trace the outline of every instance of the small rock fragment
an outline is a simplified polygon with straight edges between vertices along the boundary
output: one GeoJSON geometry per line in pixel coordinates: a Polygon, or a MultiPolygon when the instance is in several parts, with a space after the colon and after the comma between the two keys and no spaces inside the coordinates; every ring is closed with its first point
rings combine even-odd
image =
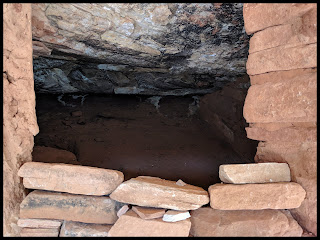
{"type": "Polygon", "coordinates": [[[187,184],[185,183],[180,179],[175,183],[179,186],[184,186],[187,184]]]}
{"type": "Polygon", "coordinates": [[[132,206],[132,210],[139,215],[142,219],[147,219],[145,220],[152,219],[161,218],[165,213],[165,209],[157,208],[146,207],[132,206]]]}
{"type": "Polygon", "coordinates": [[[125,205],[119,209],[117,213],[118,218],[119,217],[124,214],[129,210],[129,206],[127,205],[125,205]]]}
{"type": "Polygon", "coordinates": [[[189,211],[180,211],[172,210],[168,210],[164,215],[162,219],[163,221],[168,222],[175,222],[184,220],[190,217],[190,215],[189,211]]]}

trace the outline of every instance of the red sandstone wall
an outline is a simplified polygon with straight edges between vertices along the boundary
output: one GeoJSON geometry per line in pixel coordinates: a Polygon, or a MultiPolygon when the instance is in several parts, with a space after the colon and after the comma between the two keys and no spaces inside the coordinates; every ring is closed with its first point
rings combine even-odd
{"type": "Polygon", "coordinates": [[[19,206],[25,195],[23,186],[17,174],[19,167],[24,163],[31,160],[31,154],[34,142],[33,138],[39,131],[36,120],[35,107],[35,98],[33,74],[32,61],[32,43],[31,20],[31,4],[3,4],[3,104],[3,200],[3,236],[18,236],[18,228],[16,224],[18,218],[19,206]]]}
{"type": "Polygon", "coordinates": [[[317,119],[316,115],[317,99],[317,63],[316,59],[317,27],[317,4],[259,4],[245,4],[243,11],[246,32],[250,34],[254,33],[250,40],[250,46],[247,64],[247,72],[250,76],[251,85],[246,98],[243,113],[245,118],[249,125],[246,129],[248,138],[261,141],[258,146],[255,158],[255,162],[288,162],[292,175],[292,181],[299,183],[307,192],[306,198],[299,208],[290,211],[302,227],[317,235],[317,190],[316,173],[317,119]]]}

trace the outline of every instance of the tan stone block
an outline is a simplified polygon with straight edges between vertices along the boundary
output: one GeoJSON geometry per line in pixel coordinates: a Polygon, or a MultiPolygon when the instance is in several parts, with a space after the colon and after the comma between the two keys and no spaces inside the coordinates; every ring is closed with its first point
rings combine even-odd
{"type": "Polygon", "coordinates": [[[33,219],[29,218],[31,219],[19,219],[17,223],[18,226],[22,228],[24,227],[25,228],[58,228],[61,226],[62,222],[62,220],[44,219],[33,219]]]}
{"type": "Polygon", "coordinates": [[[290,174],[290,169],[287,163],[253,163],[251,164],[235,164],[219,165],[219,179],[225,183],[243,184],[250,183],[256,183],[279,182],[290,182],[291,179],[290,174]]]}
{"type": "Polygon", "coordinates": [[[20,234],[21,237],[58,237],[59,235],[59,229],[61,228],[51,228],[47,229],[43,228],[22,228],[20,234]]]}
{"type": "Polygon", "coordinates": [[[172,223],[162,221],[162,219],[156,219],[146,220],[139,217],[134,211],[130,210],[125,214],[121,216],[118,220],[112,227],[109,232],[109,237],[188,237],[191,226],[191,222],[189,218],[185,220],[172,223]]]}
{"type": "Polygon", "coordinates": [[[111,224],[97,224],[87,223],[68,221],[64,221],[61,228],[59,237],[107,237],[108,233],[112,226],[111,224]]]}
{"type": "Polygon", "coordinates": [[[254,127],[252,128],[245,128],[247,135],[248,138],[261,141],[285,142],[315,142],[317,139],[317,129],[315,128],[300,128],[294,127],[286,128],[282,128],[278,130],[274,131],[269,131],[262,128],[258,128],[254,127]]]}
{"type": "Polygon", "coordinates": [[[150,219],[161,218],[165,213],[165,209],[156,208],[146,207],[132,206],[132,210],[140,217],[147,220],[150,219]]]}
{"type": "Polygon", "coordinates": [[[299,237],[302,235],[302,229],[299,225],[292,217],[288,211],[284,210],[274,210],[270,209],[262,210],[240,210],[236,211],[230,210],[231,211],[213,209],[209,207],[203,207],[196,210],[191,211],[191,227],[190,234],[196,237],[290,237],[294,236],[299,237]]]}
{"type": "Polygon", "coordinates": [[[312,77],[304,78],[285,82],[273,83],[267,83],[260,85],[254,85],[249,88],[243,110],[243,115],[248,123],[293,122],[317,122],[317,81],[316,74],[312,74],[312,77]]]}
{"type": "Polygon", "coordinates": [[[288,163],[291,171],[291,179],[301,185],[306,190],[306,197],[299,208],[289,210],[301,226],[316,235],[317,235],[317,142],[304,142],[300,143],[282,142],[260,142],[257,148],[257,153],[255,159],[258,162],[284,162],[288,163]]]}
{"type": "Polygon", "coordinates": [[[248,59],[246,65],[248,75],[253,75],[265,73],[269,72],[289,70],[301,68],[312,68],[317,67],[317,46],[316,42],[311,44],[298,46],[294,47],[286,46],[281,46],[256,52],[248,55],[248,59]]]}
{"type": "Polygon", "coordinates": [[[45,218],[84,222],[88,223],[109,224],[113,224],[118,218],[116,212],[124,205],[104,196],[93,196],[79,195],[63,193],[35,190],[27,195],[20,205],[20,218],[45,218]]]}
{"type": "Polygon", "coordinates": [[[123,173],[115,170],[105,169],[95,167],[81,166],[68,164],[52,163],[28,162],[23,165],[18,171],[18,175],[24,178],[23,183],[26,188],[48,190],[52,191],[65,192],[76,194],[91,195],[106,195],[110,193],[123,181],[124,177],[123,173]]]}
{"type": "Polygon", "coordinates": [[[295,79],[299,80],[302,78],[309,78],[312,76],[312,72],[313,73],[317,74],[317,68],[303,68],[299,69],[294,69],[286,71],[279,71],[266,73],[254,75],[251,75],[250,78],[251,85],[262,84],[266,83],[267,82],[273,82],[271,83],[282,82],[287,81],[295,79]],[[304,75],[308,75],[309,76],[304,76],[304,75]]]}
{"type": "Polygon", "coordinates": [[[301,16],[307,12],[312,9],[317,8],[317,5],[308,3],[307,4],[299,3],[272,3],[274,4],[266,3],[246,3],[243,7],[243,14],[245,29],[248,35],[269,27],[283,24],[291,20],[301,16]]]}
{"type": "Polygon", "coordinates": [[[32,161],[35,162],[56,163],[76,164],[80,164],[77,160],[75,155],[71,152],[65,150],[42,146],[34,146],[32,154],[32,161]]]}
{"type": "Polygon", "coordinates": [[[215,184],[210,186],[208,190],[210,195],[210,206],[215,209],[224,210],[249,210],[272,209],[287,209],[298,208],[305,198],[306,194],[305,190],[297,183],[293,182],[280,182],[276,183],[247,184],[215,184]]]}
{"type": "Polygon", "coordinates": [[[176,210],[189,210],[196,209],[209,202],[208,192],[203,189],[203,188],[187,184],[183,186],[177,185],[175,181],[170,181],[155,177],[143,176],[139,176],[139,177],[131,179],[122,183],[110,194],[110,198],[120,202],[142,206],[171,209],[176,210]]]}
{"type": "Polygon", "coordinates": [[[318,9],[314,8],[309,11],[300,17],[296,18],[289,22],[283,25],[279,25],[267,28],[254,34],[250,39],[249,50],[249,54],[263,50],[285,45],[288,47],[293,47],[306,44],[317,43],[317,10],[318,9]]]}

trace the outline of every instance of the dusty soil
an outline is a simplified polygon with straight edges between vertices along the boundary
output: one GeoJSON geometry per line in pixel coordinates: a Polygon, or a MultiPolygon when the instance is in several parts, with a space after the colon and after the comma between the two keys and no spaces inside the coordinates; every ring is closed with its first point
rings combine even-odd
{"type": "Polygon", "coordinates": [[[181,178],[184,182],[205,188],[220,181],[218,174],[219,165],[230,163],[247,163],[249,159],[243,159],[225,142],[217,135],[210,130],[209,126],[199,118],[198,114],[191,111],[196,109],[195,99],[191,97],[161,97],[158,108],[156,103],[152,104],[148,96],[123,96],[89,95],[84,98],[64,95],[58,100],[58,95],[37,94],[36,103],[37,118],[40,130],[39,134],[35,138],[35,145],[53,147],[67,150],[72,152],[77,156],[77,160],[81,165],[98,167],[119,170],[123,172],[126,180],[141,175],[154,176],[176,181],[181,178]],[[71,116],[74,111],[81,111],[82,116],[71,116]]]}

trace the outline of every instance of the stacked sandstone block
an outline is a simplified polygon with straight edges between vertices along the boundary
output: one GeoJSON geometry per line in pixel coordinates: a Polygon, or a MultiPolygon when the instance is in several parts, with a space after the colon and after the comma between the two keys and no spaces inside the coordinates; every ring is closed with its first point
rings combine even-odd
{"type": "Polygon", "coordinates": [[[304,200],[306,193],[304,189],[298,184],[290,181],[290,169],[286,163],[262,163],[258,164],[243,164],[221,165],[219,169],[219,175],[220,179],[223,183],[211,185],[208,190],[210,195],[210,204],[211,208],[207,207],[192,211],[191,216],[192,223],[191,232],[192,236],[236,236],[240,237],[251,236],[301,236],[303,230],[286,209],[298,208],[304,200]]]}
{"type": "Polygon", "coordinates": [[[256,4],[244,4],[243,10],[244,24],[247,34],[254,34],[250,39],[247,72],[250,77],[251,85],[248,91],[244,106],[243,114],[250,127],[246,128],[248,138],[260,141],[255,158],[255,162],[286,162],[290,166],[292,180],[300,184],[306,191],[306,198],[300,207],[290,210],[301,226],[317,236],[317,95],[317,4],[313,3],[263,4],[256,4]]]}
{"type": "Polygon", "coordinates": [[[164,237],[175,236],[179,237],[198,236],[301,236],[302,232],[301,228],[286,209],[298,208],[305,197],[305,192],[299,184],[290,182],[290,171],[287,164],[281,163],[247,164],[221,165],[219,173],[223,184],[216,184],[209,187],[209,192],[199,187],[187,184],[180,180],[176,182],[148,176],[141,176],[124,181],[124,176],[120,171],[68,164],[54,163],[28,162],[21,167],[18,173],[23,179],[23,183],[26,188],[36,189],[27,195],[20,206],[20,218],[18,223],[21,228],[21,236],[55,236],[66,237],[70,236],[79,237],[108,236],[160,236],[164,237]]]}

